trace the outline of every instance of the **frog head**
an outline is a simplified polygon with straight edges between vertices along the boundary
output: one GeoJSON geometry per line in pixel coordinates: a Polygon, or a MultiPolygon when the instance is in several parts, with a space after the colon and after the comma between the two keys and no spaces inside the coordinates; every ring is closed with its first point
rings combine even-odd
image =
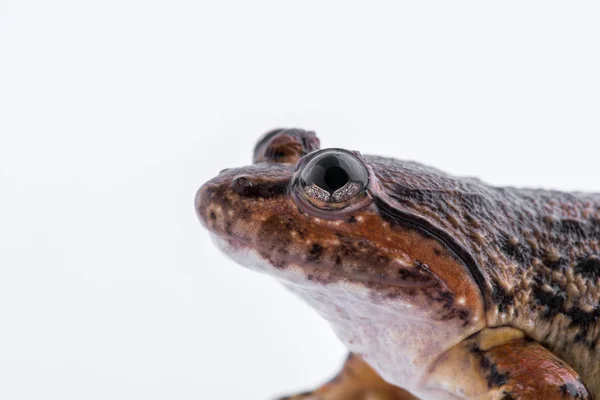
{"type": "Polygon", "coordinates": [[[227,169],[201,187],[196,196],[195,207],[201,222],[224,253],[240,264],[275,277],[305,300],[330,322],[341,340],[355,353],[359,354],[387,380],[410,389],[423,377],[433,360],[446,350],[484,326],[483,301],[476,270],[448,232],[438,227],[428,215],[402,206],[404,202],[416,201],[430,190],[436,190],[435,170],[413,163],[382,157],[362,155],[358,152],[335,148],[319,149],[319,141],[314,133],[296,129],[281,129],[267,133],[254,148],[254,164],[245,167],[227,169]]]}

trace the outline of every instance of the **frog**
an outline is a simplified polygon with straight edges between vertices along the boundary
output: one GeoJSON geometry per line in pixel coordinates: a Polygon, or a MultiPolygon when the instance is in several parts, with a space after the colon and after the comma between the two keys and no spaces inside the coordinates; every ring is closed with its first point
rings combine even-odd
{"type": "Polygon", "coordinates": [[[476,178],[454,176],[417,162],[371,155],[340,148],[322,148],[314,131],[283,127],[264,134],[255,145],[251,165],[225,169],[200,187],[195,196],[195,212],[218,248],[240,265],[273,277],[324,317],[350,353],[337,376],[313,390],[283,398],[288,400],[497,399],[600,399],[600,194],[492,186],[476,178]]]}

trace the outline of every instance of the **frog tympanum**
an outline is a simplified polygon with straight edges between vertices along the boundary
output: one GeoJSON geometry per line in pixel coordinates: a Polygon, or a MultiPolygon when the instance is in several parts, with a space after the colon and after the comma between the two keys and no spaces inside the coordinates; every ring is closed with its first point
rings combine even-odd
{"type": "Polygon", "coordinates": [[[418,163],[368,155],[337,148],[321,149],[315,133],[296,129],[280,129],[267,133],[255,147],[253,165],[225,170],[200,188],[195,201],[196,212],[216,243],[227,255],[246,267],[272,275],[317,310],[330,324],[351,353],[338,376],[316,389],[287,399],[357,400],[396,399],[592,399],[600,394],[600,195],[541,190],[492,187],[475,178],[458,178],[418,163]]]}

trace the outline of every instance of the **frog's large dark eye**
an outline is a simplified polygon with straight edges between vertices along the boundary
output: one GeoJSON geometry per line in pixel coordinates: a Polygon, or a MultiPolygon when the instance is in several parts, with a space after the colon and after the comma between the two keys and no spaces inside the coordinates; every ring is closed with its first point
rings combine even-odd
{"type": "Polygon", "coordinates": [[[347,151],[338,149],[327,149],[321,151],[316,154],[303,166],[299,176],[299,181],[305,194],[310,198],[316,200],[320,203],[328,204],[333,208],[339,208],[334,204],[346,202],[364,191],[368,183],[369,176],[366,168],[359,158],[347,151]]]}

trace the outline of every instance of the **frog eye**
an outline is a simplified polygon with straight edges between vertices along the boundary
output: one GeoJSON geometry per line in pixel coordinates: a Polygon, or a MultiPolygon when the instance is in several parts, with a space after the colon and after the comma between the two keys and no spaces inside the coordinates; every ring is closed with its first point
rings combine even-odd
{"type": "Polygon", "coordinates": [[[348,206],[347,202],[364,193],[369,181],[369,174],[367,169],[360,159],[352,153],[342,149],[326,149],[315,153],[300,169],[298,180],[304,195],[311,204],[320,208],[331,209],[339,209],[348,206]]]}

